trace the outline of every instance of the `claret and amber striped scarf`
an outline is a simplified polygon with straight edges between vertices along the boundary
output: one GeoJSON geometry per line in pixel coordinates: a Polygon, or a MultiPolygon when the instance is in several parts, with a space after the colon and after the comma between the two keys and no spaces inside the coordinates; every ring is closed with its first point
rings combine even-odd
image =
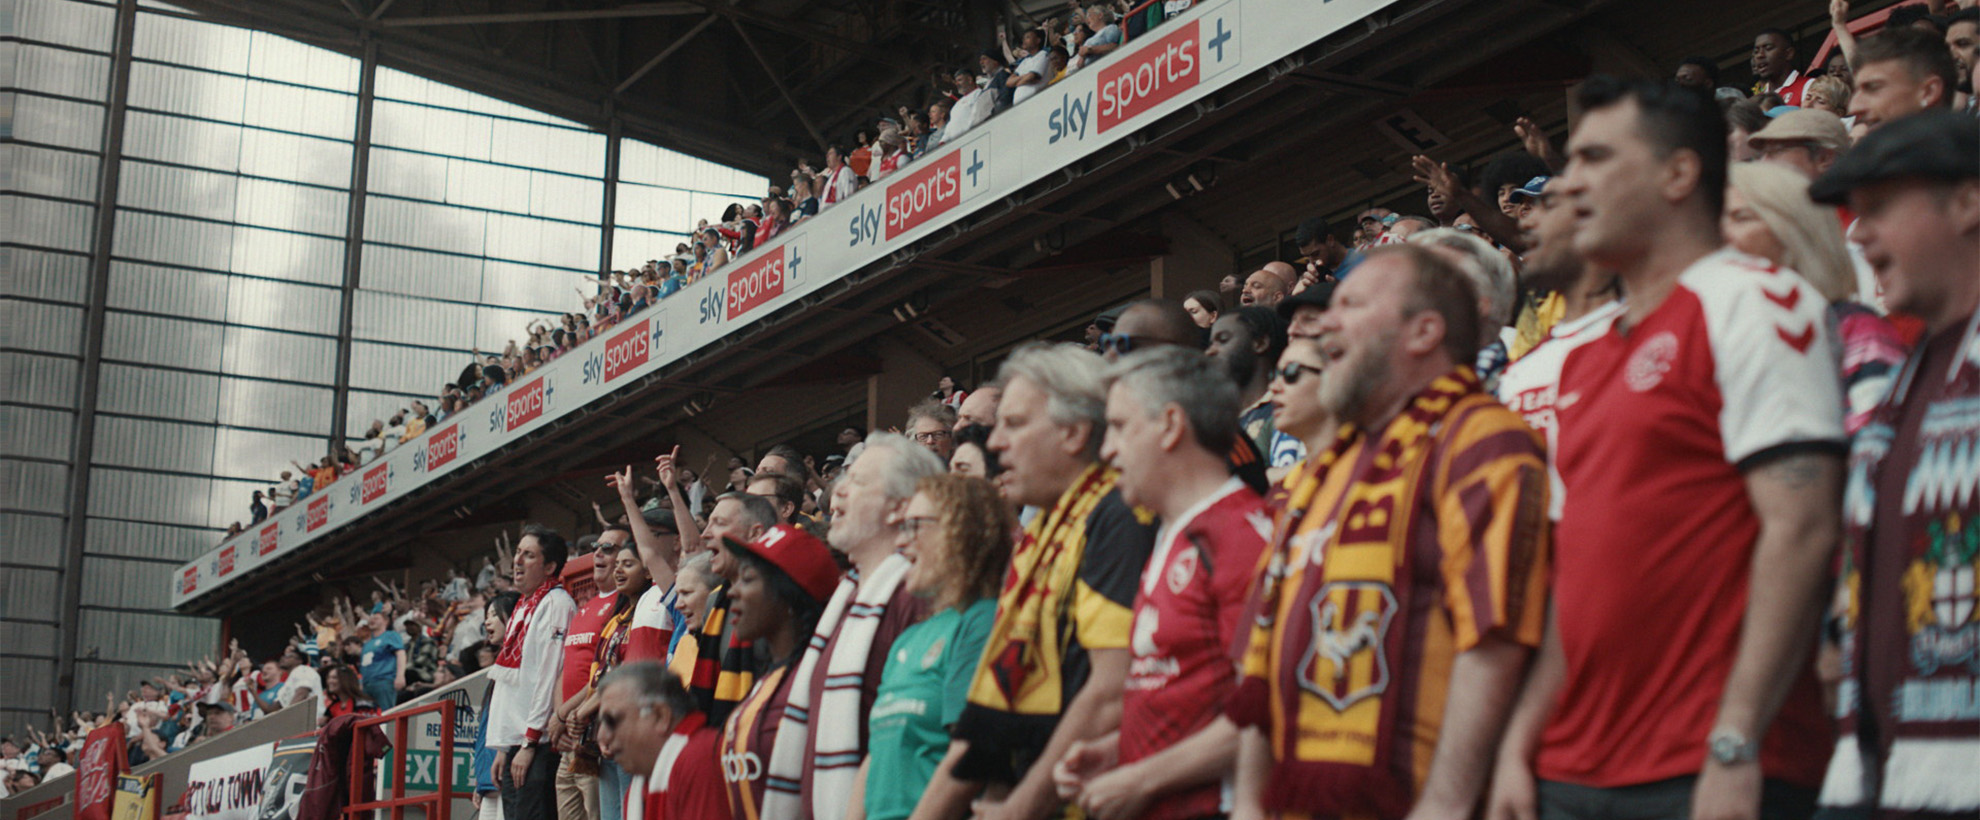
{"type": "Polygon", "coordinates": [[[1420,520],[1416,507],[1446,418],[1467,399],[1486,396],[1468,366],[1434,380],[1376,437],[1352,425],[1342,425],[1333,444],[1287,480],[1287,503],[1277,516],[1274,539],[1265,554],[1239,689],[1229,711],[1239,725],[1266,728],[1276,761],[1266,788],[1266,805],[1311,807],[1314,814],[1403,816],[1415,798],[1408,725],[1391,676],[1410,668],[1406,636],[1411,633],[1412,530],[1420,520]]]}

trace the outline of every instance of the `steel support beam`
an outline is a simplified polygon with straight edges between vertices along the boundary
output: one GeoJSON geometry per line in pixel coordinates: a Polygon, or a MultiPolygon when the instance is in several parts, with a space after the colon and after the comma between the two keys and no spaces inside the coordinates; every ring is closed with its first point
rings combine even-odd
{"type": "Polygon", "coordinates": [[[828,150],[829,142],[816,125],[804,111],[779,74],[768,62],[766,57],[740,22],[732,15],[730,23],[759,65],[764,71],[804,127],[817,143],[821,152],[828,150]]]}
{"type": "Polygon", "coordinates": [[[611,93],[615,97],[622,94],[680,49],[685,46],[708,27],[720,19],[719,15],[709,14],[692,28],[680,36],[618,84],[611,93]]]}
{"type": "Polygon", "coordinates": [[[340,291],[339,316],[331,425],[328,433],[328,447],[333,454],[344,445],[348,433],[349,399],[354,343],[353,339],[355,294],[360,285],[368,180],[368,164],[375,97],[375,85],[378,62],[378,43],[367,33],[361,46],[360,84],[354,124],[352,161],[345,242],[345,269],[340,291]]]}
{"type": "Polygon", "coordinates": [[[108,310],[107,302],[136,23],[138,0],[120,0],[116,11],[111,75],[107,95],[93,226],[89,274],[86,285],[82,350],[74,405],[76,418],[72,433],[66,489],[64,535],[54,696],[58,712],[75,708],[76,665],[80,640],[83,572],[85,564],[96,418],[108,310]]]}
{"type": "Polygon", "coordinates": [[[600,256],[598,269],[601,274],[613,269],[613,259],[616,224],[616,190],[620,175],[622,135],[622,124],[616,113],[616,105],[610,98],[605,101],[606,115],[606,148],[602,203],[600,256]]]}
{"type": "Polygon", "coordinates": [[[583,9],[579,10],[447,15],[375,19],[377,25],[387,28],[419,27],[591,20],[690,15],[701,13],[702,6],[687,2],[668,2],[624,6],[608,9],[583,9]]]}

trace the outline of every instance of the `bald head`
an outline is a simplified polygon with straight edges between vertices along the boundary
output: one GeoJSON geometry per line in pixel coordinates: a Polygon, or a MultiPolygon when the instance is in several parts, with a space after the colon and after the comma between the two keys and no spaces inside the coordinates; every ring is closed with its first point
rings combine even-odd
{"type": "Polygon", "coordinates": [[[1116,334],[1129,336],[1135,340],[1137,349],[1154,343],[1158,343],[1196,348],[1200,347],[1201,332],[1180,302],[1164,299],[1147,299],[1130,304],[1120,315],[1115,328],[1116,334]]]}
{"type": "Polygon", "coordinates": [[[1241,305],[1248,306],[1269,307],[1275,305],[1288,294],[1297,277],[1296,271],[1288,264],[1275,261],[1250,274],[1244,282],[1239,301],[1241,305]]]}

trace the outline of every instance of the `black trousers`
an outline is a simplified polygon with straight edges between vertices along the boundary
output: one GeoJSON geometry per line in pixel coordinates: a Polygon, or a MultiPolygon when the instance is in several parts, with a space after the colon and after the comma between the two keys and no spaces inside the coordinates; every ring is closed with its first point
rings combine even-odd
{"type": "MultiPolygon", "coordinates": [[[[560,760],[560,754],[548,747],[538,747],[522,782],[514,782],[507,761],[494,774],[499,787],[504,811],[504,820],[559,820],[555,791],[555,776],[560,760]]],[[[508,747],[508,760],[512,760],[520,747],[508,747]]]]}
{"type": "MultiPolygon", "coordinates": [[[[1696,776],[1685,776],[1651,783],[1611,788],[1601,788],[1544,780],[1538,782],[1538,807],[1540,820],[1688,820],[1696,776]]],[[[1813,813],[1817,794],[1815,790],[1769,778],[1764,780],[1760,811],[1760,820],[1808,820],[1813,813]]]]}

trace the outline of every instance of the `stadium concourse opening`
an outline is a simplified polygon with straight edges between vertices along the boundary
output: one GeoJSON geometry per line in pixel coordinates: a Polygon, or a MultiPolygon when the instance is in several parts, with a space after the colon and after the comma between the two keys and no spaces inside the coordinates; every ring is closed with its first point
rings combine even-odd
{"type": "MultiPolygon", "coordinates": [[[[1521,149],[1513,124],[1528,119],[1558,144],[1568,127],[1570,88],[1593,72],[1660,77],[1699,53],[1732,74],[1743,71],[1755,31],[1774,25],[1819,42],[1825,10],[1789,0],[1338,0],[1310,3],[1235,0],[1130,4],[1114,39],[1067,28],[1062,3],[778,0],[559,3],[498,0],[182,0],[173,4],[22,0],[39,14],[63,2],[85,9],[46,46],[103,74],[109,91],[24,94],[46,108],[89,104],[82,192],[26,198],[68,209],[34,224],[72,271],[67,291],[7,295],[48,319],[66,370],[50,378],[75,423],[55,452],[0,453],[24,477],[40,465],[77,467],[20,503],[22,526],[62,548],[33,564],[50,611],[7,620],[9,642],[37,663],[28,696],[0,698],[0,712],[22,718],[97,704],[92,633],[141,648],[164,622],[218,623],[156,642],[183,660],[276,656],[302,625],[354,627],[368,599],[443,597],[482,583],[492,555],[510,556],[523,521],[589,532],[620,512],[606,477],[628,467],[644,482],[657,456],[675,452],[706,495],[750,488],[749,472],[785,443],[826,473],[846,450],[843,432],[909,428],[908,409],[934,392],[959,400],[1027,340],[1091,341],[1124,302],[1151,295],[1179,299],[1274,263],[1301,259],[1296,225],[1323,216],[1344,239],[1365,212],[1428,213],[1412,157],[1425,154],[1475,178],[1487,160],[1521,149]],[[136,185],[150,111],[130,94],[164,58],[131,55],[172,45],[135,18],[222,24],[343,57],[348,89],[326,91],[280,73],[281,47],[240,57],[239,75],[295,94],[294,121],[282,128],[352,173],[293,181],[333,194],[292,254],[317,260],[309,302],[288,295],[270,303],[309,316],[319,338],[265,377],[312,388],[304,400],[266,409],[302,417],[322,442],[363,454],[349,472],[329,463],[309,495],[254,500],[268,515],[223,537],[218,528],[250,504],[242,488],[282,487],[287,476],[252,475],[171,494],[87,477],[107,456],[91,432],[119,424],[115,395],[158,391],[191,364],[119,369],[116,350],[147,338],[116,315],[181,311],[108,286],[133,265],[113,223],[142,221],[144,192],[169,189],[194,160],[159,161],[159,176],[136,185]],[[590,326],[541,329],[556,360],[519,350],[500,376],[440,414],[409,412],[376,433],[350,373],[370,348],[362,307],[378,261],[430,228],[393,203],[414,197],[394,187],[438,166],[446,198],[485,182],[440,151],[393,146],[382,108],[424,101],[422,83],[481,95],[491,126],[464,118],[421,138],[500,143],[511,130],[544,129],[502,172],[554,218],[482,226],[473,251],[419,257],[434,274],[472,256],[477,278],[453,307],[510,323],[472,336],[486,345],[561,311],[494,302],[505,286],[573,272],[633,273],[653,258],[659,286],[624,278],[555,289],[590,326]],[[1037,87],[942,135],[935,107],[954,124],[979,75],[1022,76],[1023,31],[1045,25],[1063,59],[1037,87]],[[170,547],[130,552],[145,563],[107,582],[84,579],[110,540],[150,543],[150,532],[99,510],[121,502],[131,509],[197,508],[170,547]],[[704,161],[679,210],[626,194],[639,163],[665,149],[704,161]],[[504,243],[530,264],[507,267],[479,248],[504,243]]],[[[440,385],[471,359],[459,344],[424,344],[402,364],[415,382],[440,385]]],[[[410,338],[458,316],[410,309],[386,317],[410,338]]],[[[158,668],[156,658],[100,662],[97,679],[158,668]]],[[[15,127],[6,139],[36,151],[61,139],[15,127]]],[[[213,392],[231,391],[231,351],[212,374],[213,392]]],[[[648,481],[634,491],[650,509],[668,504],[648,481]]],[[[163,282],[191,263],[139,267],[163,282]]],[[[234,74],[202,67],[201,82],[235,83],[234,74]]],[[[243,164],[223,175],[261,180],[243,164]]],[[[244,193],[226,211],[255,210],[244,193]]]]}

